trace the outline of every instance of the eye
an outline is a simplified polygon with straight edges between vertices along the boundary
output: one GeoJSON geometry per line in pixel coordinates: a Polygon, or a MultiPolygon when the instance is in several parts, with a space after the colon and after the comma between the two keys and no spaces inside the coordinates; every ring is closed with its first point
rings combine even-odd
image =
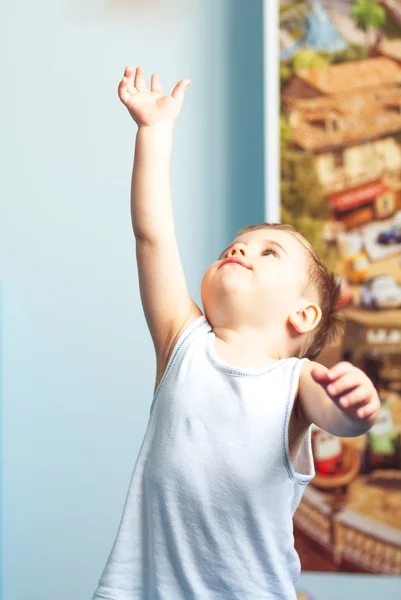
{"type": "Polygon", "coordinates": [[[272,248],[266,248],[262,253],[263,256],[274,255],[272,256],[278,257],[278,253],[272,248]]]}

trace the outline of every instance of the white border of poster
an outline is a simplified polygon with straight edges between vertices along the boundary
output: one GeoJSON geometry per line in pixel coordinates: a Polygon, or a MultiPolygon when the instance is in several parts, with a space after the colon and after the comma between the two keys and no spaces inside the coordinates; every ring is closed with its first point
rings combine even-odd
{"type": "Polygon", "coordinates": [[[279,116],[279,28],[279,0],[263,0],[264,46],[264,195],[264,208],[265,222],[280,222],[280,169],[279,116]]]}

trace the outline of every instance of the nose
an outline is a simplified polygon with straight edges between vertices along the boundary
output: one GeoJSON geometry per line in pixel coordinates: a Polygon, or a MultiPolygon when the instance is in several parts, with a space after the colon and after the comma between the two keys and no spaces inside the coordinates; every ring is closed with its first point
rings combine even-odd
{"type": "Polygon", "coordinates": [[[235,243],[231,248],[229,254],[231,256],[241,255],[245,257],[246,255],[246,247],[245,245],[240,243],[235,243]]]}

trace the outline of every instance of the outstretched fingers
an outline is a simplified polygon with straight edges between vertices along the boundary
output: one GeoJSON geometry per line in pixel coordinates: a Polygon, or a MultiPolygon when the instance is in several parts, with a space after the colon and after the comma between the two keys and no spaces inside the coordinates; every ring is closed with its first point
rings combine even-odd
{"type": "Polygon", "coordinates": [[[180,80],[173,90],[172,94],[171,94],[173,98],[174,98],[180,102],[183,102],[186,89],[187,89],[191,82],[187,79],[182,79],[184,80],[180,80]]]}
{"type": "Polygon", "coordinates": [[[164,93],[162,89],[159,76],[157,74],[153,74],[151,77],[151,91],[155,93],[160,93],[158,94],[164,95],[164,93]]]}
{"type": "Polygon", "coordinates": [[[136,70],[134,83],[135,87],[138,91],[139,92],[147,92],[148,90],[145,79],[144,75],[144,71],[142,67],[137,67],[136,70]]]}
{"type": "Polygon", "coordinates": [[[125,105],[131,95],[137,92],[137,90],[134,85],[133,78],[133,71],[131,67],[127,66],[125,70],[124,75],[118,87],[118,93],[120,99],[125,105]]]}

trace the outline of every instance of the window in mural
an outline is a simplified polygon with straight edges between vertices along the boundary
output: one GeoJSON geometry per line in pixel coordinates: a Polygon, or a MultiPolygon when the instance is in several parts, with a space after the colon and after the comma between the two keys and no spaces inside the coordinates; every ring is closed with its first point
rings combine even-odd
{"type": "Polygon", "coordinates": [[[342,359],[350,361],[366,371],[379,389],[383,409],[377,423],[367,435],[351,439],[336,438],[318,429],[313,431],[313,445],[316,474],[294,518],[296,544],[304,570],[360,572],[393,575],[401,575],[401,0],[374,2],[367,0],[322,0],[318,2],[280,0],[279,19],[281,112],[280,117],[281,173],[281,201],[282,221],[292,223],[311,241],[332,270],[341,278],[343,289],[340,307],[344,315],[345,328],[342,337],[319,358],[322,363],[330,366],[342,359]]]}

